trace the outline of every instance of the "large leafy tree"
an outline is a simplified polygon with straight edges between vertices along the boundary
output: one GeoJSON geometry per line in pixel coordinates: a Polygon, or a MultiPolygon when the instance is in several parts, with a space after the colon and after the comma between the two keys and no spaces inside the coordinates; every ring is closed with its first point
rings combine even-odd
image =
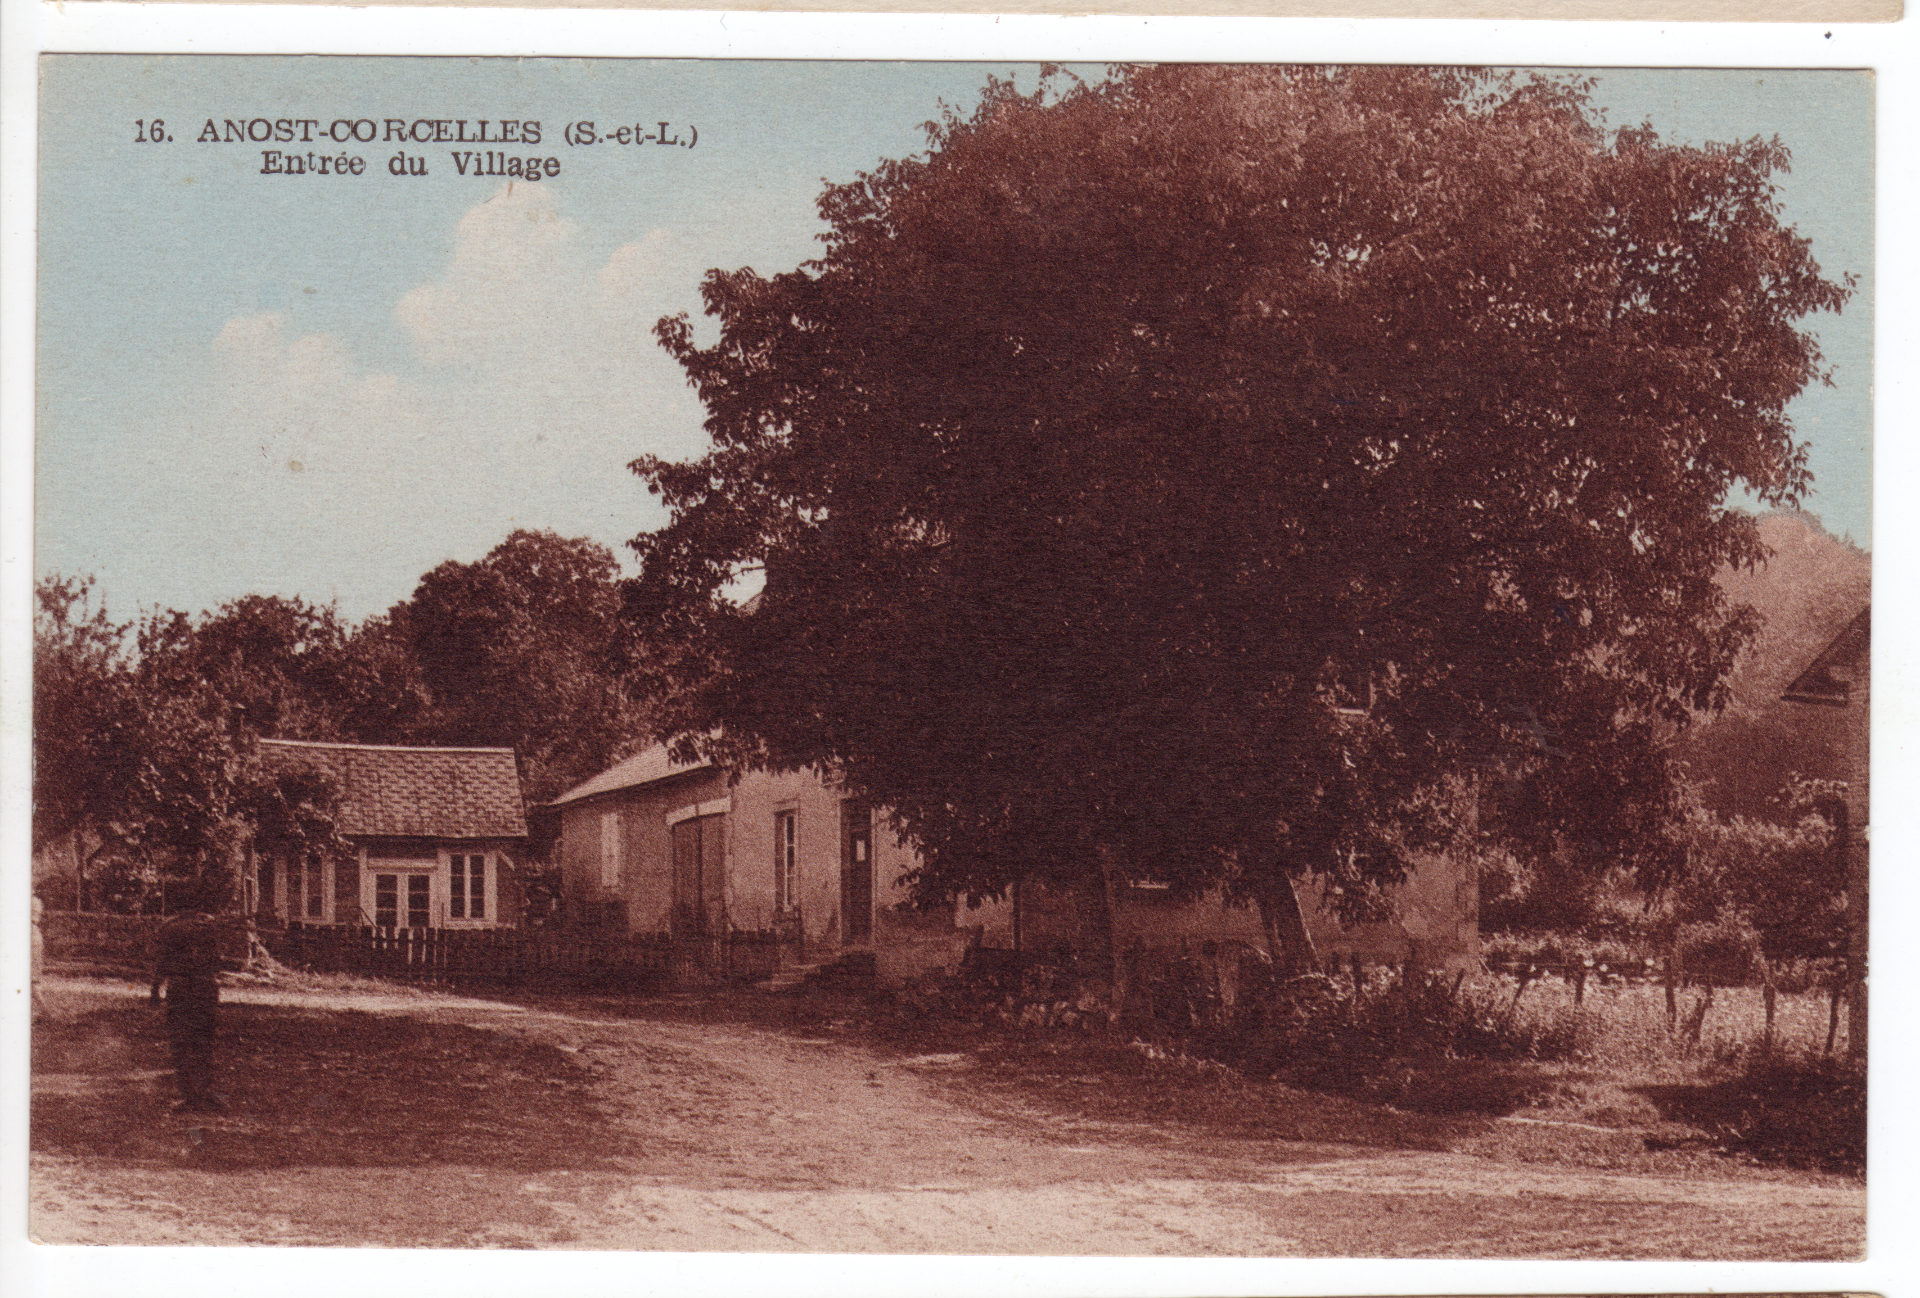
{"type": "Polygon", "coordinates": [[[344,721],[368,691],[359,679],[349,647],[351,629],[331,607],[315,606],[297,598],[248,595],[194,621],[176,613],[167,615],[168,633],[155,639],[150,656],[156,669],[165,657],[169,674],[204,681],[236,714],[235,723],[261,736],[323,740],[340,738],[344,721]]]}
{"type": "Polygon", "coordinates": [[[786,275],[711,272],[703,288],[720,340],[702,347],[685,319],[660,330],[707,404],[713,451],[699,463],[635,465],[674,512],[668,527],[639,539],[642,607],[672,628],[680,654],[662,668],[671,732],[739,763],[826,765],[891,809],[925,856],[924,889],[991,894],[1016,877],[1150,871],[1189,891],[1218,882],[1272,904],[1289,879],[1315,874],[1361,911],[1427,846],[1477,828],[1528,850],[1623,851],[1654,876],[1677,860],[1666,739],[1697,710],[1714,707],[1752,620],[1720,596],[1713,573],[1762,556],[1753,521],[1725,505],[1735,487],[1790,505],[1808,484],[1785,404],[1822,371],[1801,318],[1846,301],[1780,216],[1768,178],[1789,160],[1777,141],[1674,147],[1642,128],[1606,133],[1575,82],[1416,68],[1123,68],[1101,85],[989,86],[977,111],[933,126],[929,150],[825,191],[826,255],[786,275]],[[747,566],[765,569],[764,598],[744,617],[720,592],[747,566]]]}

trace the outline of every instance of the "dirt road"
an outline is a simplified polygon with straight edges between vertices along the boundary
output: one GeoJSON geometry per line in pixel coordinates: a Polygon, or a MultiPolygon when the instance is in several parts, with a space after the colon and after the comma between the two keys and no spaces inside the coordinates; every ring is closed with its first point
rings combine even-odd
{"type": "MultiPolygon", "coordinates": [[[[1865,1191],[1855,1182],[1682,1159],[1592,1167],[1552,1155],[1582,1133],[1541,1131],[1535,1143],[1502,1141],[1500,1159],[1472,1154],[1487,1138],[1457,1131],[1446,1148],[1370,1148],[1173,1117],[1116,1117],[1100,1104],[1065,1104],[998,1074],[969,1051],[905,1054],[867,1045],[829,1020],[777,1025],[626,1018],[614,1003],[519,1005],[439,996],[302,994],[244,987],[232,993],[222,1068],[233,1111],[208,1120],[169,1112],[161,1031],[133,986],[71,979],[47,986],[55,1017],[36,1041],[33,1230],[43,1242],[337,1245],[915,1253],[1342,1256],[1844,1258],[1860,1252],[1865,1191]]],[[[1100,1077],[1065,1078],[1098,1097],[1100,1077]]],[[[1628,1137],[1587,1131],[1589,1143],[1628,1137]]]]}

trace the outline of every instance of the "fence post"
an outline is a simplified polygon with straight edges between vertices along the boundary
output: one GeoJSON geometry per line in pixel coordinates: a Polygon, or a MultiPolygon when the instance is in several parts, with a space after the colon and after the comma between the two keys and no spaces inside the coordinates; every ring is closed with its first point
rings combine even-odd
{"type": "Polygon", "coordinates": [[[1587,967],[1583,964],[1576,968],[1574,983],[1574,992],[1575,1006],[1583,1005],[1585,987],[1587,982],[1588,972],[1587,967]]]}
{"type": "Polygon", "coordinates": [[[1669,953],[1665,962],[1664,979],[1665,1001],[1666,1013],[1670,1029],[1677,1025],[1676,969],[1677,959],[1675,953],[1669,953]]]}

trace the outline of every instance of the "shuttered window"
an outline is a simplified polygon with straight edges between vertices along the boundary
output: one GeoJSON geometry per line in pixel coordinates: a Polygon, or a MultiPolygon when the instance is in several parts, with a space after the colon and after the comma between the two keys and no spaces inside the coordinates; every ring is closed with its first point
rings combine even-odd
{"type": "Polygon", "coordinates": [[[600,823],[600,885],[606,888],[618,888],[620,881],[620,838],[618,812],[611,810],[601,812],[600,823]]]}

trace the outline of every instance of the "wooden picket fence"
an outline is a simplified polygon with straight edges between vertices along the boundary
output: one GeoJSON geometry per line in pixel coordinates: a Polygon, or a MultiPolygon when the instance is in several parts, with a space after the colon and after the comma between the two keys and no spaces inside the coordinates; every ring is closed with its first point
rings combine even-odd
{"type": "Polygon", "coordinates": [[[663,934],[618,934],[556,930],[339,927],[290,923],[282,930],[263,930],[261,935],[273,957],[292,967],[394,979],[491,982],[535,986],[636,986],[716,979],[741,980],[768,978],[781,964],[782,934],[743,932],[689,939],[663,934]]]}

